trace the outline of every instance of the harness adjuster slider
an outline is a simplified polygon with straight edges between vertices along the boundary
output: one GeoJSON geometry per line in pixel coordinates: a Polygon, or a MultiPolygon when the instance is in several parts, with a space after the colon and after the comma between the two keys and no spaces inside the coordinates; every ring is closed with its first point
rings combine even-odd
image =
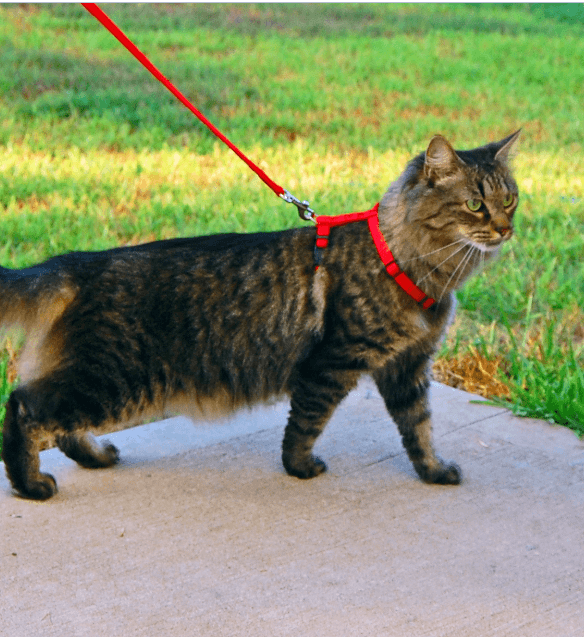
{"type": "Polygon", "coordinates": [[[401,271],[395,260],[394,260],[387,264],[386,265],[386,270],[389,275],[394,278],[401,273],[401,271]]]}
{"type": "Polygon", "coordinates": [[[317,223],[316,236],[316,247],[321,248],[327,248],[330,235],[330,226],[317,223]]]}

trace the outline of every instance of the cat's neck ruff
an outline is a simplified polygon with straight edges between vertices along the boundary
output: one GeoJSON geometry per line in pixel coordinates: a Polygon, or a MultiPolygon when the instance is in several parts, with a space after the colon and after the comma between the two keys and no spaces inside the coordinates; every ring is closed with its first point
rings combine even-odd
{"type": "Polygon", "coordinates": [[[329,236],[331,227],[344,225],[355,222],[366,220],[375,246],[379,256],[389,276],[393,278],[400,287],[424,309],[429,309],[436,301],[430,297],[411,280],[406,273],[401,270],[384,238],[379,226],[378,210],[379,203],[370,210],[364,212],[333,216],[319,215],[315,217],[316,226],[315,271],[319,267],[324,251],[328,245],[329,236]]]}

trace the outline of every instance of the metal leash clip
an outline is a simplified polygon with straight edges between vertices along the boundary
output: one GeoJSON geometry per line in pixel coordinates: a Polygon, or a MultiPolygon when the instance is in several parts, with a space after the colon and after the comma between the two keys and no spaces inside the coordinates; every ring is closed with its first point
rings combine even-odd
{"type": "Polygon", "coordinates": [[[311,209],[308,201],[301,201],[298,199],[288,191],[284,189],[284,193],[279,195],[282,199],[288,203],[292,203],[297,207],[300,218],[306,221],[315,221],[315,211],[311,209]]]}

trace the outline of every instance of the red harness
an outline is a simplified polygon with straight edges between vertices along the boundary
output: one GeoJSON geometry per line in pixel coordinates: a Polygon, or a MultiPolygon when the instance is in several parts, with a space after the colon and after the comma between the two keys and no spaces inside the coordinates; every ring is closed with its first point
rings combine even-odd
{"type": "Polygon", "coordinates": [[[389,276],[393,278],[398,285],[424,309],[429,309],[436,301],[422,291],[399,267],[380,230],[378,215],[379,203],[372,209],[365,212],[347,214],[336,216],[329,216],[319,215],[315,217],[316,225],[315,270],[317,270],[322,260],[323,252],[328,245],[329,236],[331,227],[344,225],[355,222],[366,220],[374,243],[380,258],[389,276]]]}

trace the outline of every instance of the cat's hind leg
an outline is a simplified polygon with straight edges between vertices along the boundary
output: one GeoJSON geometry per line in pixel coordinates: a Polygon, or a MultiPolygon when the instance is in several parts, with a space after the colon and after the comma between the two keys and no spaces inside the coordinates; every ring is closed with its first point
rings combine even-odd
{"type": "Polygon", "coordinates": [[[44,500],[49,498],[57,492],[56,480],[51,475],[40,472],[39,450],[41,441],[54,438],[63,452],[83,466],[93,468],[111,466],[118,461],[118,450],[111,444],[99,445],[86,431],[92,427],[98,427],[108,418],[99,400],[99,393],[90,392],[86,386],[74,386],[75,376],[64,373],[43,379],[39,379],[20,386],[11,393],[7,404],[4,424],[2,456],[8,476],[15,490],[25,498],[44,500]]]}
{"type": "Polygon", "coordinates": [[[39,448],[41,429],[32,417],[22,396],[22,392],[15,390],[10,396],[6,406],[6,412],[3,428],[3,443],[2,456],[7,474],[15,490],[24,497],[39,500],[44,500],[53,496],[57,491],[56,481],[52,475],[40,472],[39,448]]]}
{"type": "Polygon", "coordinates": [[[428,397],[429,378],[428,361],[424,356],[417,364],[407,364],[397,371],[391,367],[377,371],[373,376],[389,412],[399,429],[407,454],[420,478],[428,483],[448,485],[455,485],[461,482],[462,477],[460,468],[455,463],[445,463],[435,454],[432,432],[432,423],[428,397]]]}
{"type": "Polygon", "coordinates": [[[61,434],[56,436],[56,442],[60,450],[84,468],[104,468],[112,466],[119,462],[119,453],[117,449],[113,444],[106,442],[101,444],[88,432],[75,432],[71,433],[61,434]]]}

